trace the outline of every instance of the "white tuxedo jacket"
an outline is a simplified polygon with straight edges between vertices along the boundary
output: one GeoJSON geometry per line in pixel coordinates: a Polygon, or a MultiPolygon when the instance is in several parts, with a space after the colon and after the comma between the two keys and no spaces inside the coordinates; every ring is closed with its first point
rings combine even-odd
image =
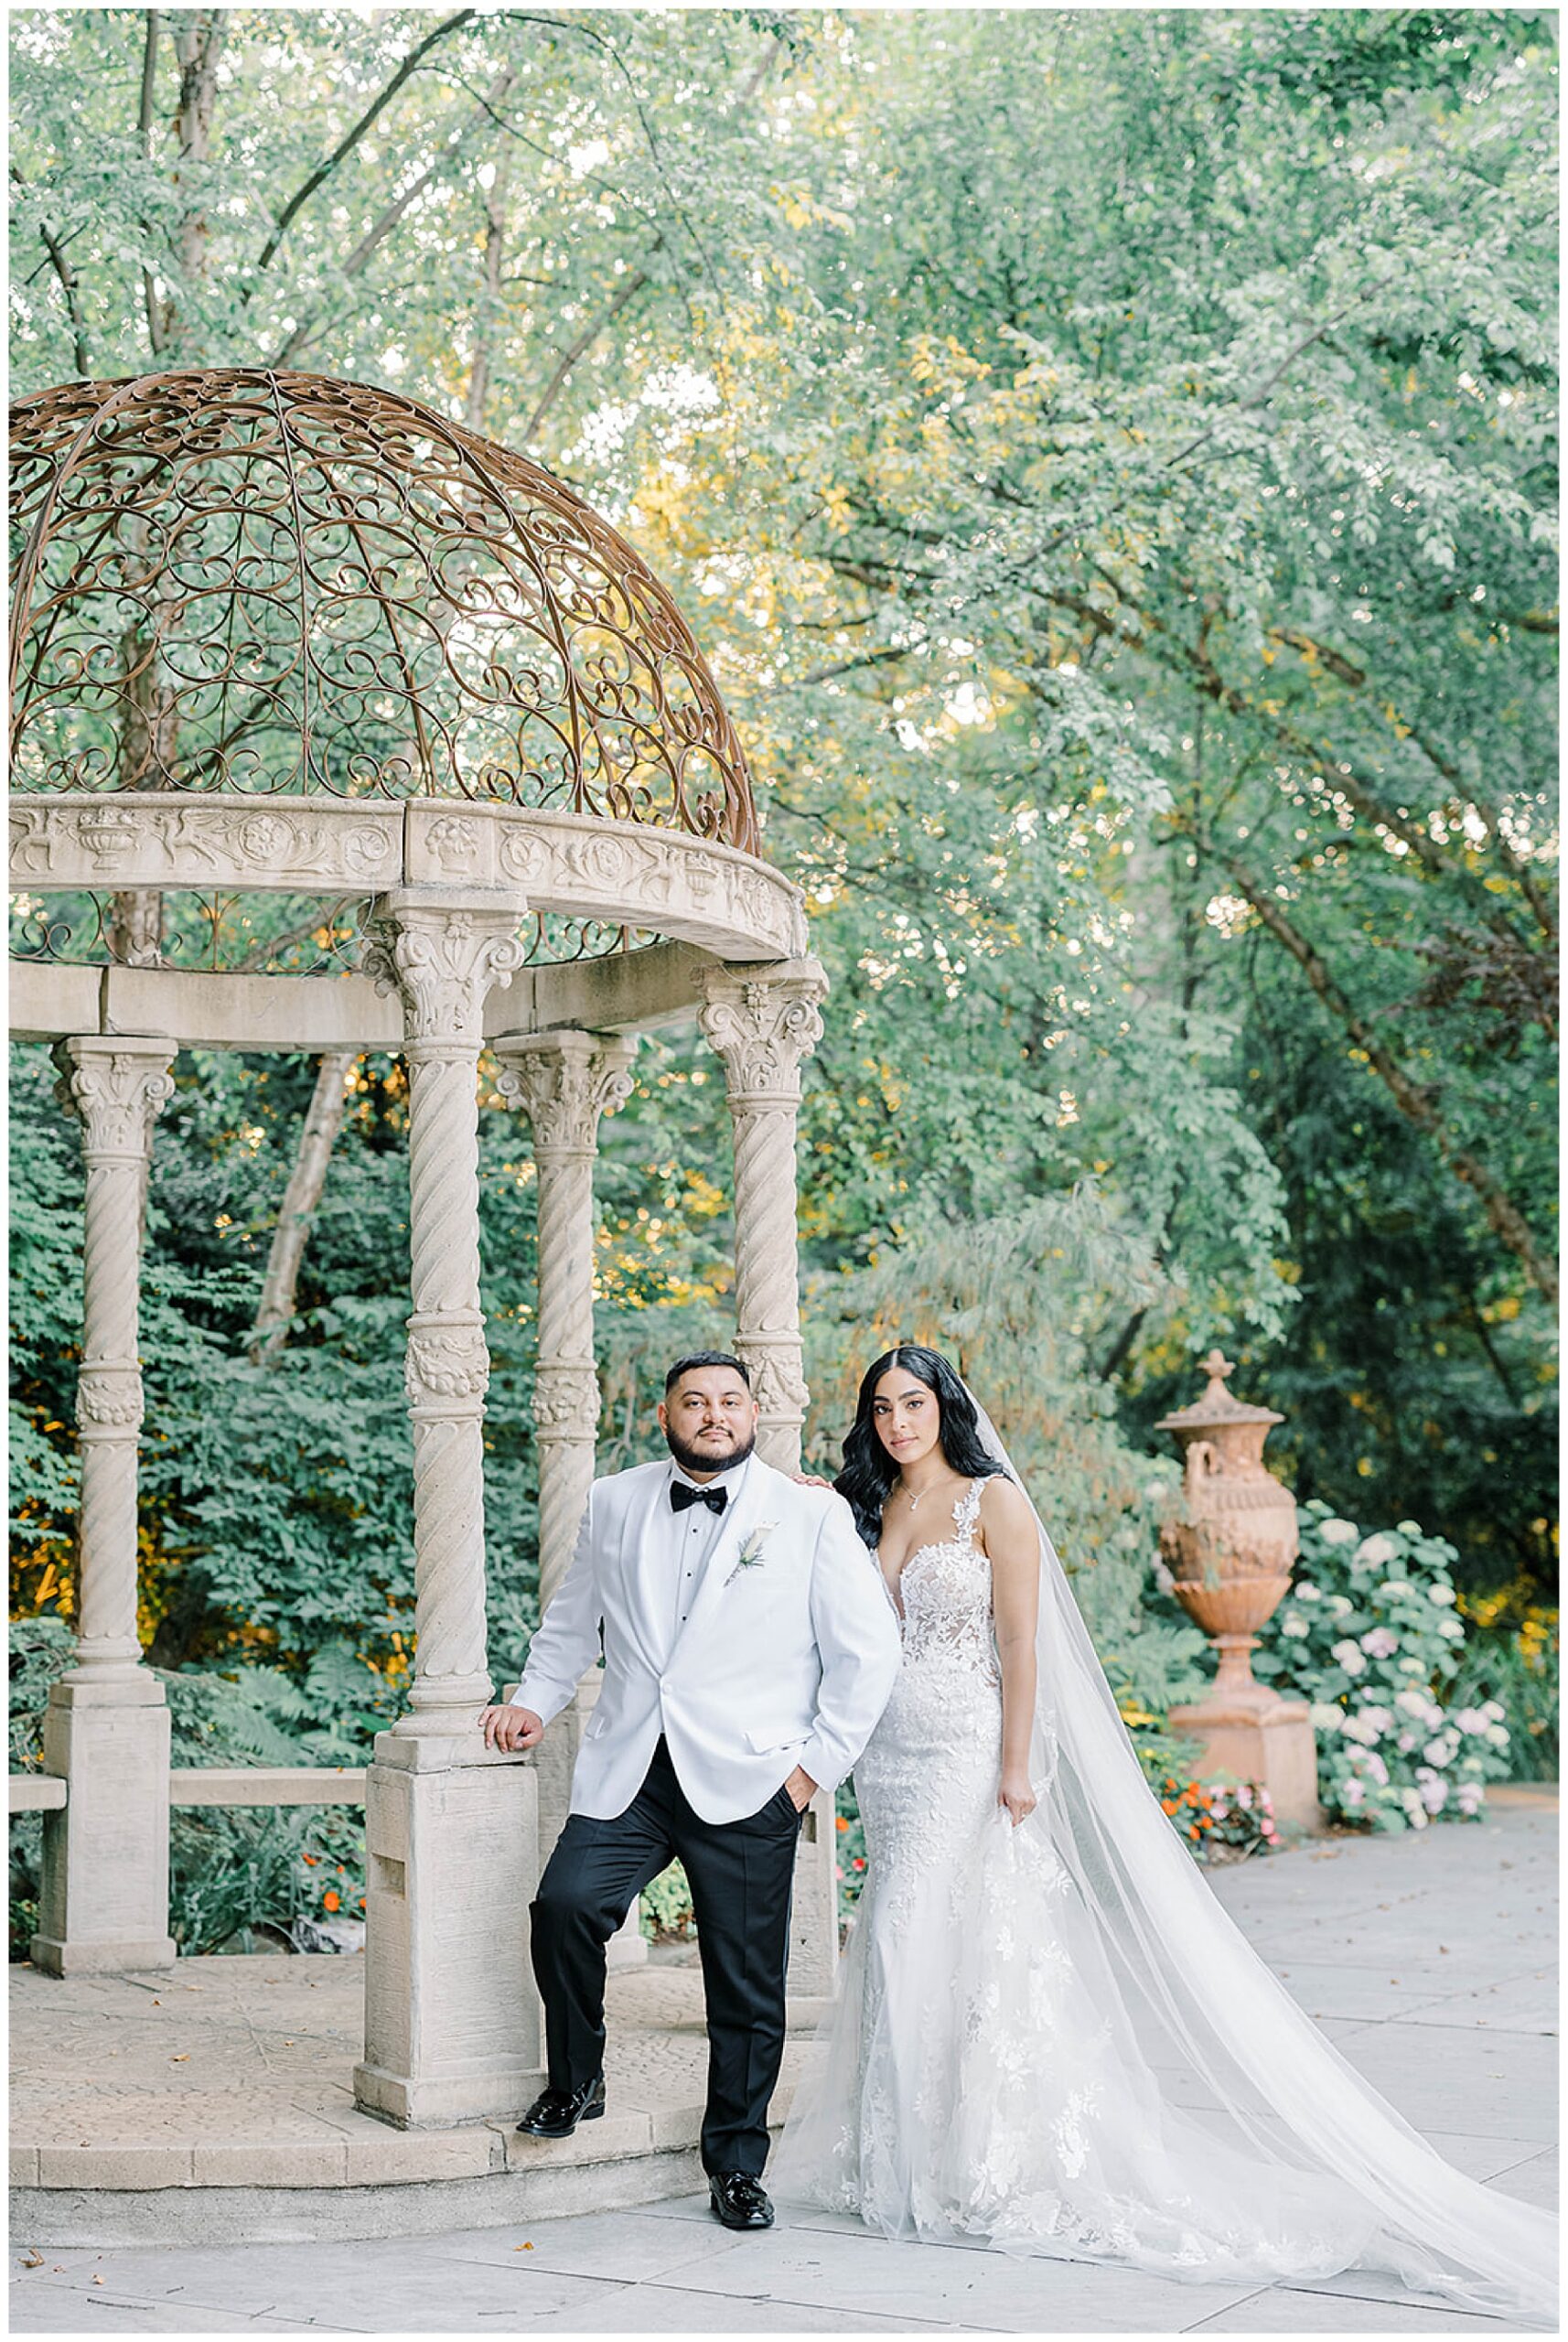
{"type": "Polygon", "coordinates": [[[565,1708],[604,1645],[604,1681],[574,1769],[571,1810],[602,1820],[620,1815],[638,1793],[661,1732],[683,1792],[703,1820],[722,1823],[757,1812],[798,1765],[830,1791],[849,1773],[880,1716],[900,1662],[897,1620],[875,1559],[857,1535],[849,1507],[835,1492],[800,1485],[754,1457],[703,1564],[685,1620],[670,1642],[675,1589],[644,1554],[644,1531],[668,1499],[670,1466],[660,1460],[594,1482],[571,1565],[545,1611],[511,1702],[550,1722],[565,1708]],[[738,1568],[742,1544],[766,1529],[759,1560],[738,1568]]]}

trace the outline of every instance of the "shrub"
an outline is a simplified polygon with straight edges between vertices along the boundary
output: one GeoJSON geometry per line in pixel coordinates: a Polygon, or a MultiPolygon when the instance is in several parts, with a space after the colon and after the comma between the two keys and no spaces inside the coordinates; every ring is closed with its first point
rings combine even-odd
{"type": "Polygon", "coordinates": [[[695,1930],[692,1894],[683,1866],[676,1861],[641,1890],[639,1926],[641,1934],[650,1941],[694,1939],[695,1930]]]}
{"type": "Polygon", "coordinates": [[[1457,1607],[1469,1630],[1449,1695],[1453,1706],[1500,1703],[1510,1738],[1513,1778],[1554,1779],[1559,1768],[1560,1630],[1559,1611],[1532,1603],[1527,1581],[1487,1595],[1460,1595],[1457,1607]]]}
{"type": "Polygon", "coordinates": [[[1510,1736],[1500,1701],[1465,1702],[1451,1696],[1466,1638],[1452,1574],[1455,1549],[1410,1521],[1368,1535],[1317,1499],[1301,1508],[1301,1558],[1292,1592],[1263,1630],[1253,1665],[1259,1679],[1309,1700],[1318,1739],[1320,1799],[1334,1818],[1388,1831],[1424,1827],[1433,1818],[1472,1818],[1483,1808],[1486,1783],[1511,1771],[1510,1736]]]}
{"type": "MultiPolygon", "coordinates": [[[[249,1950],[258,1929],[289,1939],[302,1920],[355,1921],[363,1916],[365,1892],[362,1819],[353,1808],[302,1809],[176,1808],[170,1816],[170,1932],[182,1953],[209,1952],[235,1937],[249,1950]]],[[[395,1711],[396,1698],[374,1671],[342,1646],[330,1645],[315,1654],[303,1686],[277,1669],[244,1666],[230,1672],[158,1671],[171,1714],[171,1763],[177,1768],[251,1765],[349,1764],[369,1761],[371,1735],[395,1711]]],[[[12,1623],[10,1756],[13,1769],[34,1772],[41,1767],[43,1719],[50,1688],[70,1664],[75,1638],[66,1620],[48,1613],[12,1623]]],[[[42,1816],[16,1816],[10,1842],[10,1957],[25,1960],[37,1925],[42,1816]]]]}
{"type": "Polygon", "coordinates": [[[1249,1855],[1279,1851],[1280,1838],[1269,1791],[1262,1784],[1218,1778],[1204,1783],[1172,1774],[1154,1782],[1164,1810],[1197,1861],[1209,1862],[1224,1852],[1249,1855]]]}

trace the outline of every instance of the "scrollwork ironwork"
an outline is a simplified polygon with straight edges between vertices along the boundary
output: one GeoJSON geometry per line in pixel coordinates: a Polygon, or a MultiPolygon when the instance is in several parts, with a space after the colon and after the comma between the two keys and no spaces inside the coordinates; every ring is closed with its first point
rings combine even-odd
{"type": "MultiPolygon", "coordinates": [[[[113,382],[70,383],[12,408],[13,520],[20,550],[13,606],[13,788],[23,793],[155,789],[506,800],[681,830],[755,852],[758,834],[745,755],[707,666],[671,596],[626,540],[545,469],[392,392],[324,377],[259,370],[189,370],[113,382]]],[[[116,816],[105,807],[105,853],[116,816]]]]}

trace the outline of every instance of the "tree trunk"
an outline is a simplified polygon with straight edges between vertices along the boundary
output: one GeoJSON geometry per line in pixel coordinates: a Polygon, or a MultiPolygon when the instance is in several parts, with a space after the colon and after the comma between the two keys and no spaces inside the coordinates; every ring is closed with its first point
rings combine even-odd
{"type": "Polygon", "coordinates": [[[507,200],[510,162],[510,150],[496,163],[493,181],[485,193],[486,223],[483,290],[474,323],[472,364],[465,405],[465,422],[469,431],[483,436],[486,409],[493,373],[495,351],[500,328],[507,200]]]}
{"type": "MultiPolygon", "coordinates": [[[[162,675],[162,615],[155,617],[151,636],[140,618],[122,638],[123,682],[117,783],[121,789],[156,789],[171,783],[177,745],[177,721],[173,694],[162,675]]],[[[179,146],[174,183],[181,187],[186,166],[203,166],[209,158],[219,59],[228,35],[221,10],[198,10],[176,17],[172,29],[182,78],[174,125],[179,146]]],[[[202,354],[192,346],[188,295],[207,274],[209,226],[202,202],[186,201],[176,244],[176,284],[160,312],[148,284],[148,329],[155,355],[174,363],[202,354]]],[[[111,901],[107,944],[113,960],[130,966],[157,966],[162,957],[165,901],[156,889],[117,892],[111,901]]],[[[138,102],[138,141],[144,155],[150,150],[157,48],[163,12],[148,10],[138,102]]]]}
{"type": "MultiPolygon", "coordinates": [[[[199,174],[209,158],[219,60],[227,38],[224,10],[196,10],[176,17],[175,42],[182,76],[175,124],[178,143],[178,163],[173,177],[183,196],[188,187],[187,167],[195,166],[199,174]]],[[[196,338],[196,322],[190,315],[189,295],[208,276],[209,227],[203,201],[186,198],[176,243],[180,285],[166,311],[163,328],[166,349],[177,359],[196,360],[206,353],[190,346],[196,338]]]]}
{"type": "Polygon", "coordinates": [[[347,1076],[360,1054],[353,1050],[335,1050],[322,1055],[312,1097],[304,1123],[297,1155],[274,1232],[260,1304],[248,1346],[251,1361],[261,1366],[273,1364],[281,1351],[295,1308],[298,1275],[315,1212],[319,1203],[335,1140],[345,1112],[347,1076]]]}

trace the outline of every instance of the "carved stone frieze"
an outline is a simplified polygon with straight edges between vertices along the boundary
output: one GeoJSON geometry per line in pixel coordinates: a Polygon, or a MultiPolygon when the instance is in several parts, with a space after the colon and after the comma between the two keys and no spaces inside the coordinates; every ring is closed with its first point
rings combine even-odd
{"type": "Polygon", "coordinates": [[[803,901],[799,888],[755,856],[685,832],[510,804],[383,803],[147,792],[64,795],[12,805],[11,865],[15,885],[89,890],[227,887],[348,894],[428,885],[471,888],[517,886],[539,909],[665,934],[736,960],[755,952],[789,959],[806,950],[803,901]]]}
{"type": "Polygon", "coordinates": [[[800,1341],[786,1338],[782,1348],[777,1336],[762,1338],[736,1333],[736,1352],[746,1365],[761,1415],[770,1422],[803,1423],[810,1394],[801,1368],[800,1341]]]}
{"type": "Polygon", "coordinates": [[[396,883],[402,868],[402,816],[395,808],[305,804],[299,800],[149,799],[104,796],[13,808],[12,859],[16,873],[80,887],[203,887],[218,884],[262,889],[294,888],[347,891],[396,883]]]}
{"type": "Polygon", "coordinates": [[[482,1399],[489,1386],[489,1359],[480,1328],[477,1324],[471,1330],[411,1331],[405,1355],[405,1390],[411,1404],[417,1407],[423,1400],[482,1399]]]}
{"type": "Polygon", "coordinates": [[[122,1429],[141,1424],[144,1412],[144,1393],[139,1373],[134,1369],[82,1367],[76,1399],[76,1417],[81,1429],[122,1429]]]}
{"type": "Polygon", "coordinates": [[[600,1402],[596,1374],[591,1366],[553,1365],[542,1362],[537,1371],[533,1404],[534,1422],[542,1437],[575,1437],[592,1444],[596,1434],[600,1402]]]}

